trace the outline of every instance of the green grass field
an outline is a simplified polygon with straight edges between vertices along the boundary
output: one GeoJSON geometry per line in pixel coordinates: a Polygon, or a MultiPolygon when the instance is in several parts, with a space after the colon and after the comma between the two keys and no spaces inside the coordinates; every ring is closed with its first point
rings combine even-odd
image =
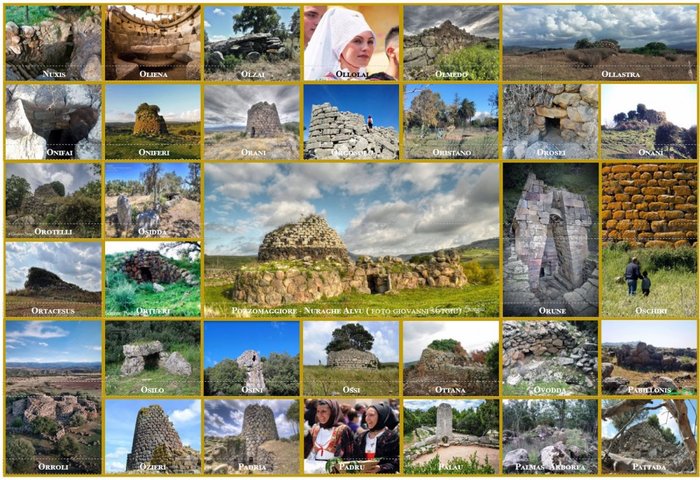
{"type": "Polygon", "coordinates": [[[132,135],[133,123],[106,123],[105,128],[105,153],[107,159],[200,159],[200,122],[191,122],[189,123],[168,123],[169,134],[165,135],[154,136],[132,135]],[[166,150],[170,152],[168,156],[150,156],[139,153],[140,149],[151,150],[166,150]]]}
{"type": "MultiPolygon", "coordinates": [[[[640,149],[649,150],[654,150],[655,130],[651,128],[646,130],[627,130],[623,131],[611,130],[603,130],[601,136],[602,158],[607,159],[629,159],[650,158],[649,156],[643,157],[638,153],[640,149]]],[[[652,158],[665,158],[656,156],[652,158]]]]}
{"type": "MultiPolygon", "coordinates": [[[[165,290],[159,293],[154,291],[152,282],[138,283],[129,279],[120,272],[111,270],[125,254],[106,255],[107,280],[106,284],[105,311],[106,316],[195,317],[200,315],[201,300],[200,285],[189,285],[183,281],[161,285],[165,290]],[[147,310],[148,315],[144,314],[143,309],[147,310]],[[167,309],[168,313],[162,312],[167,309]]],[[[170,260],[181,268],[186,269],[198,278],[200,273],[199,261],[191,262],[170,260]]]]}
{"type": "Polygon", "coordinates": [[[405,156],[410,159],[433,158],[458,158],[481,159],[493,159],[498,157],[498,131],[491,129],[460,129],[456,131],[460,138],[455,140],[447,139],[437,139],[435,134],[429,134],[421,138],[418,129],[413,129],[405,133],[405,156]],[[436,155],[433,150],[468,151],[472,153],[468,155],[436,155]]]}
{"type": "Polygon", "coordinates": [[[359,388],[359,390],[351,393],[359,395],[373,395],[382,396],[399,394],[398,367],[388,367],[377,370],[350,370],[334,368],[330,368],[323,366],[311,366],[305,365],[303,369],[304,381],[303,380],[304,395],[341,395],[350,393],[343,388],[359,388]]]}
{"type": "Polygon", "coordinates": [[[107,395],[135,395],[154,394],[154,392],[145,392],[141,388],[147,388],[164,389],[155,392],[160,395],[200,395],[200,350],[198,345],[174,345],[170,347],[169,353],[178,352],[192,365],[192,373],[188,376],[172,374],[163,369],[144,370],[136,375],[125,377],[120,376],[121,364],[110,363],[106,365],[105,391],[107,395]]]}
{"type": "Polygon", "coordinates": [[[604,248],[602,258],[602,313],[604,317],[666,318],[692,318],[697,312],[697,285],[695,273],[683,268],[653,270],[649,269],[649,257],[653,252],[652,250],[637,250],[628,252],[604,248]],[[652,283],[650,296],[644,297],[641,293],[641,281],[639,282],[637,296],[627,296],[627,283],[615,283],[616,277],[622,276],[629,259],[633,254],[639,258],[642,271],[648,269],[652,283]],[[662,308],[668,311],[663,314],[634,313],[638,307],[644,309],[662,308]]]}

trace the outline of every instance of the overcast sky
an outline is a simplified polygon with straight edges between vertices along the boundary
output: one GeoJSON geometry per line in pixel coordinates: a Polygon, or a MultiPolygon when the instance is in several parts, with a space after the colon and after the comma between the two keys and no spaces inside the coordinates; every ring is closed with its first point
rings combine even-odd
{"type": "Polygon", "coordinates": [[[293,402],[297,402],[299,400],[205,400],[205,410],[204,414],[205,422],[204,428],[206,436],[215,436],[219,437],[237,435],[241,434],[245,409],[248,405],[257,404],[264,405],[272,409],[279,438],[290,438],[294,433],[295,425],[287,419],[285,414],[293,402]]]}
{"type": "Polygon", "coordinates": [[[404,6],[404,23],[405,35],[415,35],[425,29],[438,26],[447,20],[459,27],[474,35],[489,38],[499,38],[499,25],[498,6],[404,6]]]}
{"type": "Polygon", "coordinates": [[[87,291],[101,291],[101,270],[101,244],[94,242],[6,242],[6,291],[23,288],[30,267],[39,267],[57,274],[63,281],[75,284],[87,291]]]}
{"type": "Polygon", "coordinates": [[[403,325],[403,363],[418,361],[424,349],[434,340],[453,339],[459,341],[464,349],[468,352],[479,350],[487,350],[492,343],[497,343],[499,339],[499,326],[497,321],[457,321],[443,322],[427,321],[423,322],[405,321],[403,325]]]}
{"type": "Polygon", "coordinates": [[[228,126],[245,127],[247,120],[247,111],[253,104],[264,101],[275,104],[282,123],[299,121],[299,88],[295,86],[277,86],[259,85],[251,86],[243,85],[237,86],[218,85],[205,87],[205,128],[228,126]]]}
{"type": "Polygon", "coordinates": [[[667,5],[663,6],[647,5],[614,6],[600,5],[590,6],[572,5],[550,5],[546,6],[503,6],[503,46],[522,46],[542,48],[572,48],[577,40],[584,38],[595,40],[610,38],[618,40],[621,47],[628,48],[643,46],[650,42],[662,42],[668,45],[687,44],[694,46],[696,42],[696,7],[692,5],[667,5]]]}
{"type": "Polygon", "coordinates": [[[33,192],[39,186],[55,181],[59,181],[65,186],[66,194],[71,194],[91,181],[101,181],[99,174],[93,174],[93,166],[90,164],[52,163],[23,163],[19,164],[6,164],[6,176],[9,180],[12,174],[27,179],[33,192]]]}
{"type": "Polygon", "coordinates": [[[242,163],[233,164],[207,163],[205,167],[205,253],[212,255],[256,255],[265,234],[286,223],[298,221],[303,214],[320,213],[340,235],[350,252],[374,256],[410,254],[460,246],[474,241],[499,237],[498,166],[494,164],[479,164],[417,163],[407,164],[333,163],[294,164],[242,163]]]}
{"type": "Polygon", "coordinates": [[[471,410],[475,409],[485,401],[483,400],[404,400],[404,409],[417,410],[421,410],[425,411],[434,406],[436,407],[443,403],[447,403],[454,409],[461,411],[471,410]]]}

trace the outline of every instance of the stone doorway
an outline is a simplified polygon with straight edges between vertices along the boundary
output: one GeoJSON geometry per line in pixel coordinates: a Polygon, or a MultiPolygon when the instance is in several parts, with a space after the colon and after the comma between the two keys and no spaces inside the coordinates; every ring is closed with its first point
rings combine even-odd
{"type": "Polygon", "coordinates": [[[143,282],[151,282],[153,281],[153,277],[150,268],[144,267],[140,267],[140,272],[141,278],[143,282]]]}
{"type": "Polygon", "coordinates": [[[374,274],[367,275],[367,280],[368,288],[371,294],[380,294],[385,293],[391,289],[391,284],[389,275],[374,274]]]}
{"type": "Polygon", "coordinates": [[[256,135],[256,131],[255,127],[251,127],[251,137],[255,137],[256,135]]]}
{"type": "Polygon", "coordinates": [[[144,370],[158,370],[159,366],[160,353],[155,353],[144,356],[144,370]]]}
{"type": "Polygon", "coordinates": [[[545,132],[543,138],[547,142],[555,144],[564,142],[561,136],[561,118],[555,118],[545,117],[545,132]]]}
{"type": "Polygon", "coordinates": [[[46,139],[46,159],[53,159],[76,158],[76,144],[82,140],[87,138],[91,130],[97,123],[99,112],[99,108],[81,107],[73,109],[63,108],[54,108],[50,110],[36,105],[28,101],[23,101],[23,107],[27,113],[27,117],[34,133],[46,139]]]}

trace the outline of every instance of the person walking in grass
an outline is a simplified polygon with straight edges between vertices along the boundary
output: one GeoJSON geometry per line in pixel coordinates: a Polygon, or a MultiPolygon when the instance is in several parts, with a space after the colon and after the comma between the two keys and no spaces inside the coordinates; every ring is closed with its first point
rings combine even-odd
{"type": "Polygon", "coordinates": [[[628,288],[628,295],[636,295],[637,287],[637,283],[638,279],[642,278],[640,272],[639,261],[637,257],[632,257],[630,261],[627,265],[625,269],[625,273],[624,277],[626,281],[628,288]]]}

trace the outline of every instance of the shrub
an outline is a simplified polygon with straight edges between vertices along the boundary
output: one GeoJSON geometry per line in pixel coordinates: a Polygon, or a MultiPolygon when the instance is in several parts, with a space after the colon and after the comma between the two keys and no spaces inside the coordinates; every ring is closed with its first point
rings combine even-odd
{"type": "Polygon", "coordinates": [[[117,307],[117,308],[123,312],[130,310],[135,306],[135,295],[136,291],[134,287],[131,283],[126,282],[118,285],[110,290],[110,297],[117,307]]]}
{"type": "Polygon", "coordinates": [[[32,473],[34,470],[34,457],[36,452],[32,444],[27,440],[10,438],[7,443],[6,458],[8,473],[32,473]]]}
{"type": "Polygon", "coordinates": [[[463,72],[469,75],[460,78],[463,80],[497,80],[499,73],[499,53],[497,49],[488,48],[484,45],[477,45],[470,47],[461,49],[455,52],[444,55],[439,58],[437,62],[437,69],[446,72],[463,72]]]}
{"type": "Polygon", "coordinates": [[[568,59],[588,67],[596,65],[616,53],[615,50],[607,48],[588,48],[584,50],[570,50],[566,52],[566,56],[568,59]]]}
{"type": "Polygon", "coordinates": [[[191,129],[184,129],[179,132],[182,135],[191,136],[195,136],[199,135],[199,132],[195,130],[190,128],[191,129]]]}
{"type": "Polygon", "coordinates": [[[682,129],[671,122],[664,122],[657,127],[655,134],[655,149],[664,149],[670,147],[675,147],[683,145],[682,129]]]}
{"type": "Polygon", "coordinates": [[[457,340],[451,339],[443,339],[441,340],[435,340],[431,342],[428,346],[428,348],[441,351],[454,352],[455,350],[461,344],[457,340]]]}
{"type": "Polygon", "coordinates": [[[271,353],[268,359],[263,363],[263,373],[267,389],[269,394],[278,396],[297,395],[299,390],[298,388],[299,382],[299,357],[285,354],[271,353]]]}
{"type": "Polygon", "coordinates": [[[586,38],[582,38],[584,39],[577,40],[574,46],[574,49],[585,49],[592,48],[593,44],[586,38]]]}
{"type": "Polygon", "coordinates": [[[75,413],[70,419],[69,424],[72,427],[76,427],[84,425],[86,423],[86,419],[85,416],[79,413],[75,413]]]}
{"type": "Polygon", "coordinates": [[[247,377],[246,372],[238,366],[236,361],[229,359],[225,359],[214,366],[209,368],[205,372],[205,394],[210,395],[222,394],[227,395],[236,395],[241,394],[241,389],[245,384],[247,377]]]}
{"type": "Polygon", "coordinates": [[[11,422],[11,427],[16,428],[21,428],[23,425],[24,424],[22,418],[20,417],[15,417],[11,422]]]}
{"type": "Polygon", "coordinates": [[[672,270],[678,270],[692,272],[697,271],[697,253],[695,249],[690,247],[683,247],[681,248],[670,248],[654,249],[649,251],[647,260],[649,269],[653,271],[665,269],[672,270]]]}
{"type": "Polygon", "coordinates": [[[46,417],[35,417],[31,422],[31,426],[34,433],[42,435],[53,436],[58,432],[59,428],[59,424],[54,420],[50,418],[46,417]]]}
{"type": "Polygon", "coordinates": [[[79,452],[80,448],[80,444],[76,439],[71,436],[66,435],[60,439],[57,443],[56,447],[58,452],[61,457],[66,458],[70,458],[75,456],[79,452]]]}

